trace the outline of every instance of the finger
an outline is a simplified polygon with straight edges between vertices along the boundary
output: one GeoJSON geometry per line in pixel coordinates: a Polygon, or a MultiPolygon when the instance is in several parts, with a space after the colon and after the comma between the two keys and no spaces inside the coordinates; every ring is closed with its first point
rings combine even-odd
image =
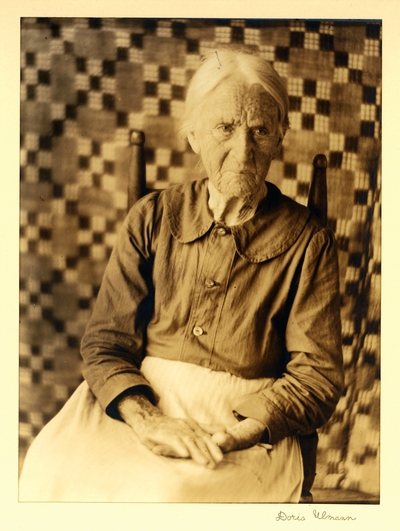
{"type": "Polygon", "coordinates": [[[177,449],[170,446],[171,445],[163,444],[154,445],[151,449],[153,453],[166,457],[186,458],[190,457],[188,450],[186,448],[177,450],[177,449]]]}
{"type": "Polygon", "coordinates": [[[196,444],[201,454],[207,458],[207,462],[206,464],[209,468],[213,468],[216,466],[216,462],[206,442],[206,438],[199,438],[195,440],[195,444],[196,444]]]}
{"type": "Polygon", "coordinates": [[[173,449],[169,446],[164,444],[160,444],[152,447],[151,449],[153,453],[167,457],[179,457],[174,449],[173,449]]]}
{"type": "Polygon", "coordinates": [[[203,438],[203,440],[211,456],[216,464],[222,461],[224,456],[223,455],[223,450],[216,441],[213,440],[212,437],[208,436],[203,438]]]}
{"type": "Polygon", "coordinates": [[[168,457],[173,457],[186,458],[190,457],[190,453],[187,447],[178,437],[171,439],[165,443],[153,444],[149,447],[154,453],[168,457]]]}
{"type": "Polygon", "coordinates": [[[224,432],[225,430],[225,426],[221,424],[204,424],[200,423],[199,426],[207,433],[211,435],[218,432],[224,432]]]}
{"type": "Polygon", "coordinates": [[[192,429],[197,436],[195,440],[201,452],[205,455],[210,454],[210,462],[214,465],[220,462],[223,458],[223,453],[219,447],[211,440],[210,433],[214,433],[218,431],[224,430],[223,425],[199,424],[192,420],[193,419],[189,419],[189,424],[192,429]]]}
{"type": "Polygon", "coordinates": [[[197,437],[202,437],[208,435],[208,432],[204,429],[202,424],[198,424],[197,422],[192,419],[185,419],[185,421],[186,425],[190,428],[197,437]]]}
{"type": "Polygon", "coordinates": [[[231,434],[224,431],[215,433],[211,437],[212,443],[216,445],[222,452],[226,453],[236,449],[237,442],[235,438],[231,434]]]}
{"type": "Polygon", "coordinates": [[[213,467],[216,465],[201,437],[197,439],[190,439],[184,440],[190,453],[191,458],[196,462],[203,465],[213,467]]]}
{"type": "Polygon", "coordinates": [[[210,436],[206,436],[200,439],[196,439],[195,441],[200,451],[209,456],[209,465],[213,468],[220,462],[222,461],[224,456],[222,451],[212,440],[210,436]]]}
{"type": "Polygon", "coordinates": [[[257,443],[260,439],[266,427],[260,421],[250,418],[248,418],[225,430],[230,434],[237,440],[238,447],[245,448],[253,445],[257,443]]]}

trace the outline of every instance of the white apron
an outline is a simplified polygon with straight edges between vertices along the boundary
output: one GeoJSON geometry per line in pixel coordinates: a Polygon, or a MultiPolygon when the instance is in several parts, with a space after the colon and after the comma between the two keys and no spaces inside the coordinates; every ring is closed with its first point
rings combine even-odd
{"type": "MultiPolygon", "coordinates": [[[[20,501],[121,502],[246,502],[297,503],[300,497],[303,475],[301,455],[297,438],[289,437],[272,446],[260,444],[245,450],[229,452],[215,469],[209,469],[189,459],[170,458],[156,455],[141,443],[128,425],[107,416],[84,381],[58,414],[42,430],[29,449],[20,478],[20,501]]],[[[158,405],[165,414],[176,417],[190,417],[201,423],[221,423],[231,427],[237,422],[232,412],[232,401],[245,394],[256,392],[272,384],[272,379],[245,380],[227,373],[213,371],[192,364],[146,356],[140,369],[159,398],[158,405]]]]}

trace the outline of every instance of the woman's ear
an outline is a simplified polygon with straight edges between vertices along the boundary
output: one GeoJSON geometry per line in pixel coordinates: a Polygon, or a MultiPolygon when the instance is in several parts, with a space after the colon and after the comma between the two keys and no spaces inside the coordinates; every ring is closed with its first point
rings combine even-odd
{"type": "Polygon", "coordinates": [[[198,141],[194,132],[189,132],[188,135],[188,141],[193,151],[198,155],[200,154],[200,146],[198,141]]]}

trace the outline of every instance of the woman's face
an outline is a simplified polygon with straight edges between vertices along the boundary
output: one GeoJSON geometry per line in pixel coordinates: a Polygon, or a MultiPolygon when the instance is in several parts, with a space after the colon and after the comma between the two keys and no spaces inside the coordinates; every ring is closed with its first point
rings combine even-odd
{"type": "Polygon", "coordinates": [[[208,176],[215,188],[228,199],[232,197],[244,198],[254,194],[262,186],[272,161],[282,140],[279,131],[279,113],[277,105],[269,94],[259,84],[247,85],[243,82],[230,80],[218,86],[208,98],[202,109],[200,121],[196,131],[189,135],[189,141],[194,151],[199,154],[208,176]]]}

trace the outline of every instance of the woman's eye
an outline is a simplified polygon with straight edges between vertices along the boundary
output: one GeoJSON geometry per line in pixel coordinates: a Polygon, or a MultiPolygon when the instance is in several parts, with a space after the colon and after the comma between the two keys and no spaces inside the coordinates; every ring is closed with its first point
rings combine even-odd
{"type": "Polygon", "coordinates": [[[230,125],[222,124],[224,125],[219,126],[218,129],[222,134],[227,135],[231,133],[232,133],[233,129],[234,128],[230,125]]]}
{"type": "Polygon", "coordinates": [[[253,131],[253,135],[258,137],[267,136],[268,134],[268,130],[265,128],[258,128],[254,130],[253,131]]]}

